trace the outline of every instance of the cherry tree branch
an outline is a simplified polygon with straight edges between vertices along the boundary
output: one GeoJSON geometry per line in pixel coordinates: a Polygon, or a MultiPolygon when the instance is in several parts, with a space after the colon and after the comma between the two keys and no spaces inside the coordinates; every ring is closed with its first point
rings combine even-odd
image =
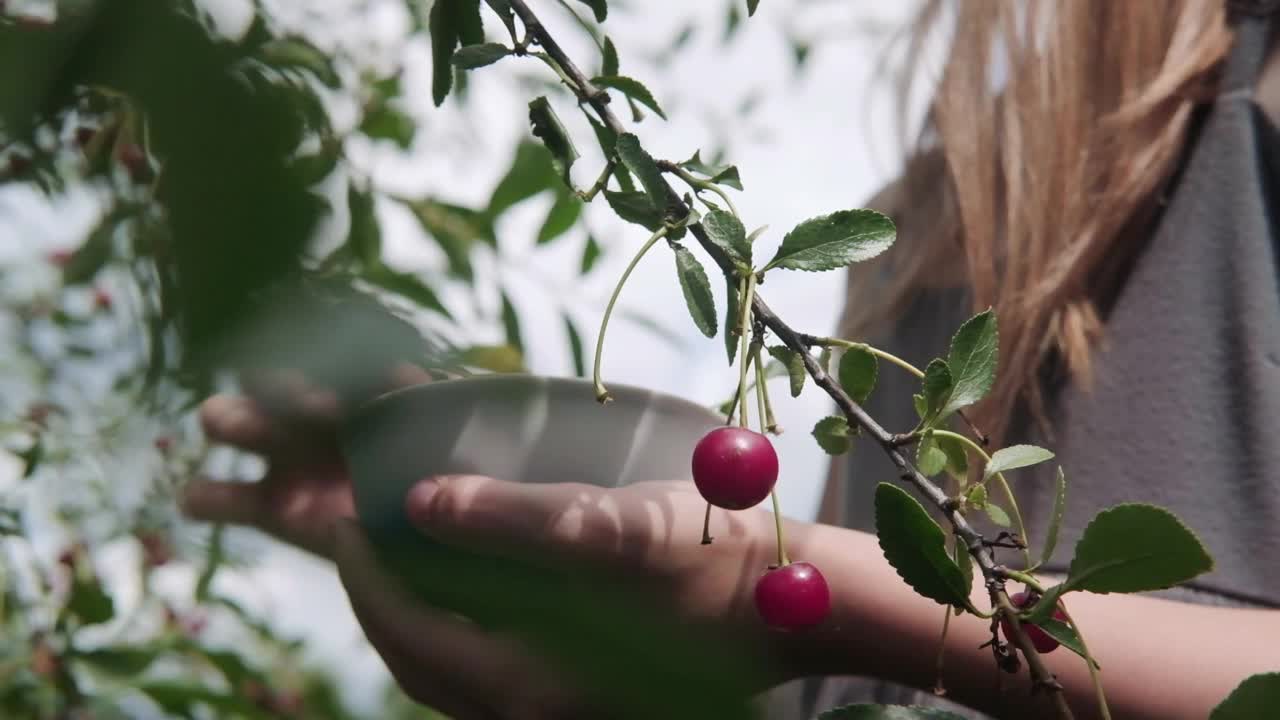
{"type": "MultiPolygon", "coordinates": [[[[808,336],[793,329],[779,317],[757,292],[752,301],[752,310],[756,319],[767,327],[789,348],[799,354],[809,375],[834,401],[851,426],[857,426],[880,445],[898,470],[902,480],[911,485],[945,517],[980,569],[990,594],[993,606],[1006,613],[1014,612],[1004,586],[1005,579],[991,549],[960,511],[959,503],[950,497],[935,483],[915,468],[901,452],[899,439],[880,425],[822,368],[809,352],[808,336]]],[[[618,135],[626,133],[626,128],[609,107],[609,94],[595,86],[563,50],[524,0],[509,0],[509,5],[523,23],[528,37],[541,46],[548,56],[558,65],[579,102],[590,106],[604,125],[618,135]]],[[[1062,686],[1044,664],[1027,636],[1014,620],[1012,641],[1022,650],[1030,669],[1034,688],[1049,690],[1057,696],[1055,702],[1062,717],[1072,718],[1062,693],[1062,686]]],[[[700,224],[691,224],[687,228],[722,270],[731,276],[736,272],[733,261],[709,239],[700,224]]],[[[688,213],[689,209],[671,186],[664,181],[670,208],[688,213]]]]}

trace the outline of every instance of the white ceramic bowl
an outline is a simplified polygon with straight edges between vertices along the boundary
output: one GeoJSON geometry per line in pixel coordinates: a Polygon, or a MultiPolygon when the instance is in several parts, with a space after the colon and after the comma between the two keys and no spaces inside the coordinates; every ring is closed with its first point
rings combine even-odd
{"type": "Polygon", "coordinates": [[[689,478],[691,453],[701,436],[724,421],[711,410],[684,399],[639,388],[610,384],[613,401],[602,406],[595,400],[591,381],[519,375],[489,375],[409,387],[389,392],[363,405],[343,426],[341,442],[353,483],[358,516],[370,534],[395,533],[409,528],[403,509],[406,492],[419,480],[433,475],[478,474],[515,482],[577,482],[609,487],[644,481],[689,478]]]}

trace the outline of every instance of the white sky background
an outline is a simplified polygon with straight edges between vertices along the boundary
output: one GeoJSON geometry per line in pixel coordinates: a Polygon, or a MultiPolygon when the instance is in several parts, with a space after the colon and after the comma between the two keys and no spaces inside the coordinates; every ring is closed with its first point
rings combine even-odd
{"type": "MultiPolygon", "coordinates": [[[[605,27],[619,49],[623,74],[645,81],[670,115],[670,123],[651,115],[634,129],[654,157],[682,160],[700,147],[712,151],[718,138],[729,139],[728,161],[739,167],[746,192],[731,192],[748,228],[771,226],[757,243],[757,257],[768,257],[785,232],[804,218],[860,206],[895,172],[897,151],[891,96],[870,86],[875,53],[915,3],[763,1],[755,18],[745,18],[732,45],[721,44],[726,4],[719,0],[643,0],[614,8],[605,27]],[[656,70],[643,59],[661,51],[690,20],[699,30],[667,70],[656,70]],[[803,72],[795,76],[786,30],[807,38],[821,34],[803,72]],[[738,118],[735,109],[751,93],[762,98],[747,122],[738,118]],[[706,110],[724,119],[709,125],[706,110]],[[881,31],[864,32],[868,22],[881,31]]],[[[381,187],[410,195],[427,194],[465,204],[482,205],[509,161],[511,143],[527,131],[527,95],[515,91],[511,70],[548,71],[534,60],[508,59],[472,74],[470,111],[430,106],[430,50],[425,42],[410,45],[403,86],[410,97],[407,110],[426,127],[409,154],[388,147],[361,148],[381,187]],[[437,149],[422,146],[453,133],[481,139],[467,155],[442,158],[437,149]]],[[[532,241],[550,203],[549,197],[519,205],[499,226],[499,240],[509,261],[501,268],[480,262],[478,273],[501,273],[521,314],[531,369],[536,373],[563,375],[572,372],[557,302],[569,302],[582,333],[589,361],[601,309],[618,275],[647,232],[617,220],[601,198],[586,209],[587,224],[607,248],[596,270],[583,282],[576,271],[585,234],[580,230],[536,252],[532,241]]],[[[622,295],[619,306],[653,316],[679,338],[674,345],[615,315],[604,357],[606,380],[653,388],[713,405],[730,395],[738,374],[727,367],[722,340],[702,337],[688,317],[669,253],[659,246],[641,263],[622,295]]],[[[358,705],[371,711],[384,674],[380,663],[364,644],[331,568],[286,547],[274,547],[251,571],[221,578],[222,587],[272,616],[285,631],[307,635],[318,657],[339,664],[358,705]]],[[[829,398],[809,386],[799,399],[791,399],[782,378],[773,388],[775,412],[787,432],[775,441],[783,466],[778,488],[785,514],[803,519],[815,516],[828,461],[808,433],[817,419],[830,412],[829,398]]],[[[760,291],[779,314],[799,330],[824,334],[833,332],[845,285],[842,272],[816,274],[777,271],[760,291]]],[[[409,24],[401,3],[372,3],[382,9],[364,17],[352,15],[350,2],[296,4],[280,2],[281,12],[336,42],[402,34],[409,24]]],[[[408,214],[388,204],[382,210],[387,260],[404,269],[439,269],[441,260],[408,214]]],[[[596,50],[549,1],[532,3],[572,57],[591,72],[599,65],[596,50]]],[[[601,167],[592,134],[571,107],[556,106],[584,155],[574,170],[578,185],[587,186],[601,167]]],[[[15,254],[20,235],[0,226],[0,259],[15,254]]],[[[219,16],[233,24],[246,3],[218,0],[219,16]]],[[[52,212],[27,228],[52,228],[64,217],[52,212]]],[[[486,8],[487,29],[494,40],[507,39],[486,8]]],[[[451,294],[445,298],[467,318],[465,294],[451,294]]],[[[723,313],[723,283],[712,272],[712,286],[723,313]]],[[[496,315],[497,296],[482,299],[486,318],[496,315]]],[[[498,341],[501,330],[490,323],[477,330],[498,341]]],[[[614,101],[615,111],[630,125],[626,104],[614,101]]],[[[184,581],[189,570],[173,567],[171,581],[184,581]]]]}

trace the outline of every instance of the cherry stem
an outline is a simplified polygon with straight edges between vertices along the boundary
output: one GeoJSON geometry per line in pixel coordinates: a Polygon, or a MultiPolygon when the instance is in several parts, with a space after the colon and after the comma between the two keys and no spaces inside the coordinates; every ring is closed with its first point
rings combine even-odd
{"type": "Polygon", "coordinates": [[[756,392],[760,426],[762,434],[769,429],[771,413],[767,407],[766,379],[761,357],[761,343],[753,340],[750,353],[756,376],[756,392]]]}
{"type": "Polygon", "coordinates": [[[1056,606],[1063,614],[1070,625],[1076,632],[1086,664],[1090,673],[1091,680],[1094,686],[1100,713],[1102,720],[1112,720],[1103,685],[1098,674],[1098,667],[1087,646],[1083,633],[1068,611],[1063,600],[1059,598],[1056,606]]]}
{"type": "Polygon", "coordinates": [[[706,506],[704,517],[704,524],[701,544],[707,545],[712,543],[712,538],[710,534],[709,527],[710,517],[712,505],[709,501],[706,506]]]}
{"type": "Polygon", "coordinates": [[[777,544],[777,559],[779,568],[790,564],[790,560],[787,555],[785,548],[785,542],[783,526],[783,520],[776,489],[770,491],[770,496],[774,515],[777,544]]]}
{"type": "Polygon", "coordinates": [[[756,384],[758,393],[761,403],[762,432],[776,434],[780,434],[768,392],[767,379],[761,353],[763,346],[763,342],[759,334],[754,337],[752,353],[757,375],[756,384]]]}
{"type": "Polygon", "coordinates": [[[605,335],[610,318],[617,300],[623,287],[640,260],[655,243],[667,234],[668,230],[665,226],[653,233],[628,264],[614,289],[605,309],[597,337],[594,360],[593,375],[595,393],[597,401],[603,403],[608,402],[611,398],[602,381],[601,374],[601,366],[605,335]]]}
{"type": "Polygon", "coordinates": [[[952,607],[949,605],[944,607],[944,621],[940,635],[936,661],[936,671],[935,686],[933,691],[936,696],[945,696],[946,692],[943,678],[945,661],[946,641],[948,634],[952,611],[952,607]]]}
{"type": "Polygon", "coordinates": [[[748,344],[748,336],[750,328],[751,311],[755,285],[755,273],[747,273],[742,282],[742,288],[740,298],[742,313],[739,326],[741,335],[739,356],[740,370],[738,393],[740,405],[739,418],[739,426],[745,428],[749,426],[748,412],[748,404],[746,388],[747,366],[749,361],[748,344]]]}

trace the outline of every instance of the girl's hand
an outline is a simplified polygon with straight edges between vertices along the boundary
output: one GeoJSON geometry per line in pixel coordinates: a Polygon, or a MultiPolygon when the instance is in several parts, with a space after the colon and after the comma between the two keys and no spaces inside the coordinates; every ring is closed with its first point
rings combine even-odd
{"type": "MultiPolygon", "coordinates": [[[[706,504],[689,481],[642,483],[614,490],[575,484],[519,484],[471,475],[422,480],[407,496],[407,513],[425,535],[444,543],[557,568],[600,570],[636,581],[636,586],[651,590],[664,607],[672,608],[672,623],[702,625],[730,631],[744,646],[758,648],[763,665],[792,667],[789,644],[803,641],[766,631],[756,617],[752,597],[755,581],[775,558],[773,516],[759,509],[731,513],[714,508],[711,517],[712,545],[700,544],[706,504]]],[[[354,522],[339,523],[335,543],[337,565],[358,620],[398,681],[412,698],[460,718],[549,718],[609,716],[586,708],[580,695],[526,649],[410,598],[397,579],[382,572],[366,538],[354,522]]],[[[792,526],[791,550],[803,557],[803,527],[792,526]]],[[[785,678],[769,678],[758,690],[785,678]]]]}
{"type": "MultiPolygon", "coordinates": [[[[333,523],[338,520],[355,516],[350,480],[334,434],[341,411],[335,393],[307,383],[299,373],[277,373],[249,380],[247,395],[216,395],[205,400],[200,409],[201,426],[210,441],[263,456],[268,464],[265,476],[257,483],[231,482],[200,478],[188,482],[182,493],[183,510],[194,519],[255,527],[279,539],[325,557],[332,557],[333,523]]],[[[412,366],[400,366],[392,374],[388,388],[429,381],[425,372],[412,366]]]]}

